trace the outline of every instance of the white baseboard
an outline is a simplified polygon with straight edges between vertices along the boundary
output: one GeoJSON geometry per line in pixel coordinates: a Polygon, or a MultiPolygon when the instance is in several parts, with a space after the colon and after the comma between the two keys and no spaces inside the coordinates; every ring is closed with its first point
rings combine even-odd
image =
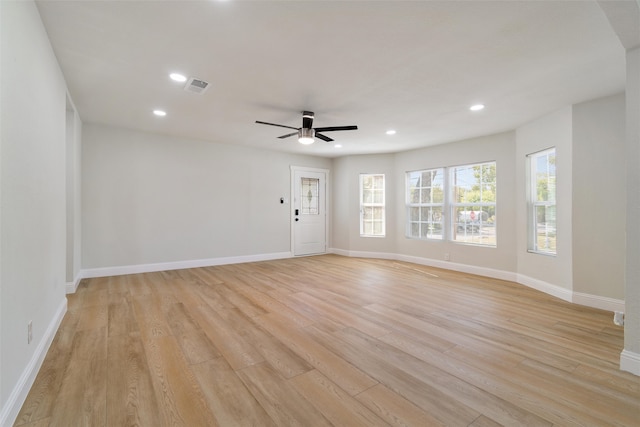
{"type": "Polygon", "coordinates": [[[82,272],[78,272],[78,273],[72,282],[67,282],[65,286],[65,293],[67,294],[71,294],[75,293],[80,282],[82,278],[82,272]]]}
{"type": "Polygon", "coordinates": [[[623,371],[629,372],[637,376],[640,376],[640,354],[632,352],[627,350],[623,350],[621,354],[620,361],[620,369],[623,371]]]}
{"type": "Polygon", "coordinates": [[[34,352],[30,360],[11,393],[0,413],[0,426],[13,425],[26,398],[33,384],[46,355],[67,310],[67,299],[64,298],[34,352]]]}
{"type": "Polygon", "coordinates": [[[420,257],[390,253],[384,253],[360,251],[348,251],[335,248],[331,248],[328,252],[349,257],[395,260],[433,267],[456,271],[504,280],[516,281],[516,274],[499,270],[476,266],[456,263],[420,257]]]}
{"type": "Polygon", "coordinates": [[[108,267],[81,270],[80,278],[89,278],[113,276],[163,271],[212,266],[264,261],[289,258],[293,256],[291,252],[274,253],[229,257],[182,261],[159,263],[108,267]]]}
{"type": "Polygon", "coordinates": [[[341,249],[333,248],[328,249],[328,253],[331,253],[347,257],[362,258],[377,259],[398,260],[398,254],[377,252],[357,251],[350,251],[341,249]]]}
{"type": "Polygon", "coordinates": [[[568,302],[573,302],[573,292],[569,289],[556,285],[537,279],[521,274],[517,274],[516,282],[526,286],[556,297],[568,302]]]}
{"type": "Polygon", "coordinates": [[[444,269],[493,278],[501,280],[516,281],[516,274],[511,272],[489,268],[452,262],[404,255],[398,255],[397,260],[444,269]]]}
{"type": "Polygon", "coordinates": [[[573,302],[577,304],[614,312],[625,312],[625,301],[623,300],[577,292],[573,292],[573,302]]]}
{"type": "Polygon", "coordinates": [[[503,280],[512,281],[556,297],[568,302],[609,311],[617,311],[624,312],[625,304],[623,300],[576,292],[566,288],[524,275],[512,272],[465,264],[413,256],[389,253],[383,253],[360,251],[350,251],[336,248],[332,248],[328,252],[340,255],[350,257],[396,260],[472,274],[503,280]]]}

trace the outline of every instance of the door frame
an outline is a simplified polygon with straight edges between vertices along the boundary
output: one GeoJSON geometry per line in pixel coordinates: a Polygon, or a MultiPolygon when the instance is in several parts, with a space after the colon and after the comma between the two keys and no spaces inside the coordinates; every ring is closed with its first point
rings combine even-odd
{"type": "Polygon", "coordinates": [[[328,253],[329,245],[329,225],[330,193],[330,171],[329,169],[298,166],[290,165],[290,201],[290,249],[292,256],[306,256],[304,255],[295,255],[295,226],[294,215],[295,179],[295,172],[305,172],[322,173],[325,177],[324,181],[325,181],[324,201],[325,205],[325,251],[322,253],[328,253]]]}

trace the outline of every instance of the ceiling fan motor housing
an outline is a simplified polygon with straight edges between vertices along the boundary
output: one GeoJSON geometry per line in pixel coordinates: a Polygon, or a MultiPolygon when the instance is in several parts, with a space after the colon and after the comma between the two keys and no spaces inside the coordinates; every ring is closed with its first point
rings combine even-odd
{"type": "Polygon", "coordinates": [[[302,128],[312,128],[313,125],[314,113],[310,111],[303,111],[302,114],[302,128]]]}

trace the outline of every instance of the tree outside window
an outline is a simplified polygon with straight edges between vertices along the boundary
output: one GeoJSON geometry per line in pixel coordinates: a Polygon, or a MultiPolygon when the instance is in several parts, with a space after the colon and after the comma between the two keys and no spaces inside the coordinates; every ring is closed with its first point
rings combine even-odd
{"type": "Polygon", "coordinates": [[[497,224],[496,209],[496,162],[489,162],[481,164],[468,165],[451,168],[452,201],[451,206],[451,235],[453,241],[481,245],[496,246],[496,228],[497,224]]]}

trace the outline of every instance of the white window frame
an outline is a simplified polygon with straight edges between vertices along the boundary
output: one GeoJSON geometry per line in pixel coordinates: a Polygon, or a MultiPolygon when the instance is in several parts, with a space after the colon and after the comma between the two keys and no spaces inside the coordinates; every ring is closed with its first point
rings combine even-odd
{"type": "MultiPolygon", "coordinates": [[[[557,256],[557,235],[556,231],[557,223],[557,172],[554,164],[553,173],[553,184],[547,179],[547,192],[552,188],[553,197],[550,197],[546,200],[538,200],[538,179],[537,160],[543,157],[547,157],[546,167],[550,164],[548,159],[550,155],[557,156],[555,146],[547,149],[533,153],[527,155],[527,197],[528,235],[528,252],[544,255],[553,256],[557,256]],[[546,212],[551,207],[556,213],[556,220],[552,226],[546,221],[542,224],[545,237],[547,241],[551,238],[556,240],[553,245],[553,248],[538,246],[538,234],[541,224],[538,223],[538,217],[537,212],[539,208],[544,208],[546,212]]],[[[548,178],[551,176],[547,174],[548,178]]]]}
{"type": "Polygon", "coordinates": [[[446,229],[445,222],[446,212],[445,208],[446,192],[446,177],[444,168],[429,169],[405,172],[405,180],[406,229],[405,232],[406,237],[411,239],[428,240],[436,240],[441,241],[446,239],[446,229]],[[416,202],[412,197],[412,190],[417,189],[435,188],[433,187],[423,187],[422,176],[425,173],[439,173],[442,178],[442,202],[433,202],[433,192],[430,193],[431,201],[422,201],[422,191],[419,192],[419,200],[416,202]],[[433,209],[440,210],[441,214],[440,221],[435,221],[433,215],[433,209]],[[417,178],[420,180],[420,187],[412,187],[411,182],[417,178]],[[418,214],[418,220],[412,219],[412,211],[417,210],[418,214]],[[418,228],[417,235],[413,234],[413,224],[417,224],[418,228]],[[427,218],[423,218],[422,215],[424,209],[428,210],[427,218]],[[441,232],[437,234],[433,231],[438,224],[441,232]],[[423,227],[428,227],[424,233],[423,227]]]}
{"type": "MultiPolygon", "coordinates": [[[[492,166],[496,169],[496,174],[494,186],[496,187],[495,193],[497,193],[497,161],[486,161],[488,162],[477,163],[455,166],[449,168],[449,219],[449,238],[451,242],[493,248],[497,247],[497,194],[494,194],[495,201],[483,200],[484,191],[481,190],[480,200],[476,202],[457,202],[455,192],[458,187],[456,184],[456,171],[463,169],[469,169],[476,167],[492,166]],[[470,208],[469,210],[465,209],[464,213],[469,212],[469,216],[462,218],[462,223],[457,212],[459,208],[470,208]],[[491,243],[482,243],[490,234],[484,234],[490,231],[492,227],[495,235],[491,243]],[[460,232],[470,240],[461,239],[459,241],[456,237],[460,232]],[[489,217],[485,210],[493,210],[493,216],[489,217]]],[[[480,187],[482,188],[486,184],[481,178],[480,187]]]]}
{"type": "MultiPolygon", "coordinates": [[[[360,237],[385,237],[386,233],[386,209],[385,204],[386,190],[385,192],[386,183],[385,174],[381,173],[361,173],[359,177],[359,192],[360,214],[360,237]],[[364,180],[368,177],[373,177],[375,182],[375,177],[382,177],[382,188],[374,188],[370,190],[382,191],[382,202],[364,202],[364,180]],[[373,219],[369,220],[365,220],[365,211],[369,208],[382,208],[382,218],[378,220],[373,219]],[[375,234],[366,231],[365,223],[374,223],[380,221],[382,225],[381,229],[381,233],[375,234]]],[[[372,231],[376,227],[371,227],[372,231]]]]}

